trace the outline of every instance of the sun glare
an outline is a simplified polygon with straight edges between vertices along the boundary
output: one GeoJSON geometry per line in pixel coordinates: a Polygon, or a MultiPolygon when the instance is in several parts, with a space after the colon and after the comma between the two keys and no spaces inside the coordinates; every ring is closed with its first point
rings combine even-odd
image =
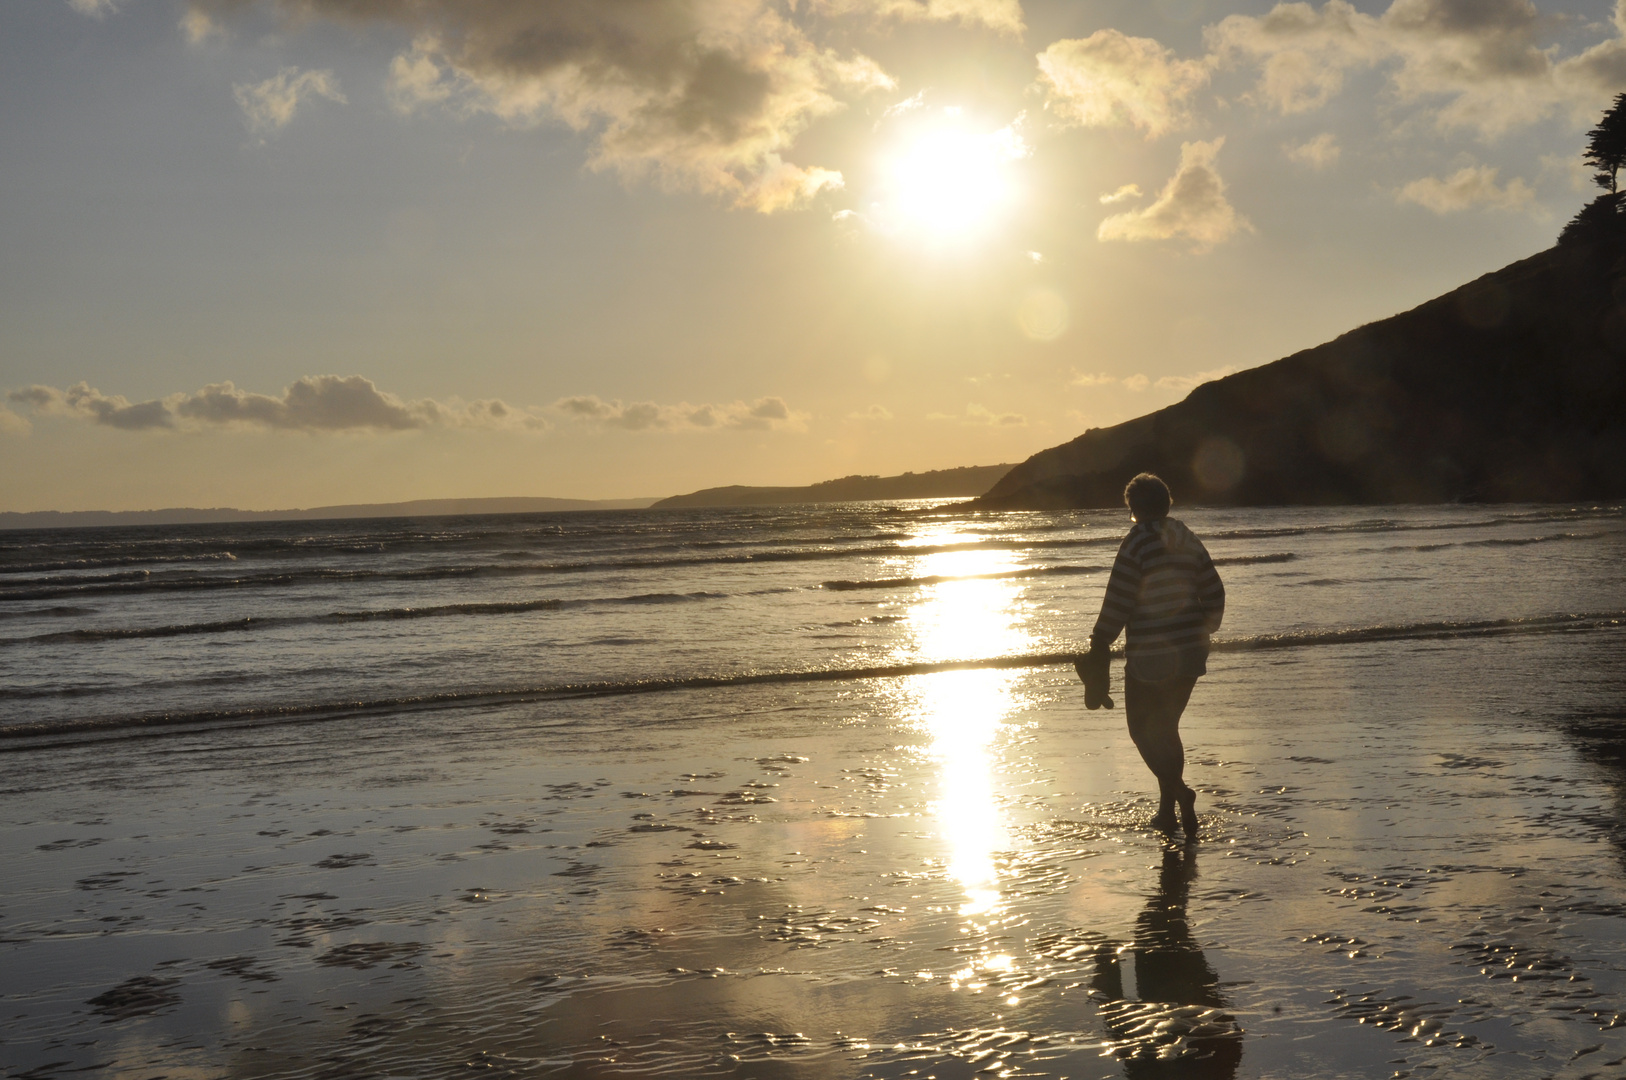
{"type": "Polygon", "coordinates": [[[886,218],[896,226],[938,240],[953,240],[973,235],[997,221],[1017,199],[1017,185],[1011,166],[1032,152],[1013,125],[989,132],[970,128],[958,110],[944,110],[935,120],[917,125],[883,161],[886,218]]]}

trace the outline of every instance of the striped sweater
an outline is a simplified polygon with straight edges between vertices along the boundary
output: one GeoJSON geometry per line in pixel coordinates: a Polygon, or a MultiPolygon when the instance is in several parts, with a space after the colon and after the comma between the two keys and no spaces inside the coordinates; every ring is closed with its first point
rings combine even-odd
{"type": "Polygon", "coordinates": [[[1205,674],[1210,634],[1220,627],[1224,608],[1224,588],[1205,547],[1181,521],[1166,517],[1159,521],[1136,523],[1124,538],[1112,569],[1101,610],[1091,636],[1096,647],[1108,647],[1126,626],[1126,675],[1144,683],[1205,674]]]}

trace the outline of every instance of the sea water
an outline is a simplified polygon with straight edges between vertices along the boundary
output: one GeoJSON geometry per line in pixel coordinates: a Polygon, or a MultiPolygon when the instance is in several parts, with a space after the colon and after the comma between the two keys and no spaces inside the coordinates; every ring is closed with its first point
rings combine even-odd
{"type": "Polygon", "coordinates": [[[326,1076],[544,1075],[1057,1076],[1626,1075],[1626,736],[1626,510],[1616,505],[1178,511],[1214,554],[1228,591],[1225,624],[1182,727],[1203,828],[1194,846],[1149,831],[1156,790],[1112,711],[1088,712],[1066,658],[1086,637],[1126,520],[1122,513],[974,514],[926,503],[0,533],[0,824],[7,866],[0,902],[0,1061],[15,1074],[326,1076]]]}

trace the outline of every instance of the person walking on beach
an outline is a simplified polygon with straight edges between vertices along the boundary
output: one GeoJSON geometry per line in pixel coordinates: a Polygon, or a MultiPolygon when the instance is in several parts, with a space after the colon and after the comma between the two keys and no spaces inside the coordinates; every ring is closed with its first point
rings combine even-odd
{"type": "Polygon", "coordinates": [[[1173,502],[1167,485],[1154,474],[1140,473],[1128,483],[1123,496],[1135,522],[1120,545],[1092,634],[1090,651],[1077,661],[1086,685],[1086,705],[1092,709],[1111,704],[1108,692],[1110,646],[1127,626],[1124,689],[1126,717],[1130,736],[1160,785],[1160,805],[1151,825],[1168,833],[1179,823],[1189,839],[1198,833],[1194,791],[1183,781],[1184,749],[1177,726],[1198,678],[1205,674],[1210,635],[1222,624],[1225,591],[1206,548],[1183,523],[1167,515],[1173,502]]]}

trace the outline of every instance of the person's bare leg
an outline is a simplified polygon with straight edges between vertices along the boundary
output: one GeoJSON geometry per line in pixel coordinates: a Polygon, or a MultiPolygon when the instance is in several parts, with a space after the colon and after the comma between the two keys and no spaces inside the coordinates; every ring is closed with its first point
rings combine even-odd
{"type": "Polygon", "coordinates": [[[1184,751],[1178,728],[1179,720],[1196,680],[1177,680],[1166,683],[1145,683],[1125,678],[1125,706],[1129,732],[1143,759],[1158,781],[1160,794],[1159,809],[1152,822],[1156,828],[1172,832],[1176,824],[1176,805],[1179,810],[1179,822],[1189,836],[1196,833],[1195,794],[1183,781],[1184,751]]]}

